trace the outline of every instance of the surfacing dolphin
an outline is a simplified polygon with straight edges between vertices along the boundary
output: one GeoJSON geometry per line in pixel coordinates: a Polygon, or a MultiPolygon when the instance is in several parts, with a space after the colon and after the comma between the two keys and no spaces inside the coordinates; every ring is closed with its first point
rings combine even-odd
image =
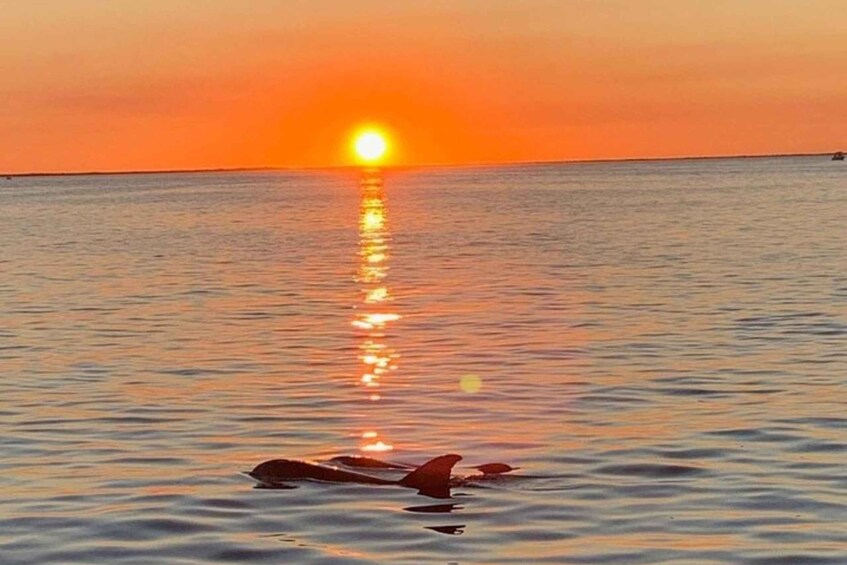
{"type": "Polygon", "coordinates": [[[453,466],[463,458],[455,454],[446,454],[430,460],[410,472],[400,480],[390,480],[322,465],[293,460],[277,459],[266,461],[258,465],[247,474],[258,481],[263,485],[271,487],[285,487],[285,480],[310,479],[331,482],[382,485],[395,485],[415,489],[421,494],[435,498],[450,498],[451,472],[453,466]]]}
{"type": "Polygon", "coordinates": [[[414,469],[415,466],[402,463],[396,463],[383,461],[363,456],[336,456],[329,461],[332,463],[339,463],[348,467],[381,469],[404,470],[414,469]]]}

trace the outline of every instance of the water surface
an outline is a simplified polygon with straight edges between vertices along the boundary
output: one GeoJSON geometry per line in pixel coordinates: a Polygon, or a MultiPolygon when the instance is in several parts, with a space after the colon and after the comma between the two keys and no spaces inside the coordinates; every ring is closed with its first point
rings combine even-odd
{"type": "Polygon", "coordinates": [[[847,559],[847,168],[822,157],[559,165],[390,172],[381,176],[344,172],[133,175],[18,178],[0,182],[0,560],[4,563],[521,563],[847,563],[847,559]],[[302,482],[294,490],[259,490],[240,472],[272,457],[315,459],[357,453],[415,463],[448,451],[465,456],[456,470],[501,460],[532,476],[455,489],[450,501],[434,501],[406,489],[302,482]]]}

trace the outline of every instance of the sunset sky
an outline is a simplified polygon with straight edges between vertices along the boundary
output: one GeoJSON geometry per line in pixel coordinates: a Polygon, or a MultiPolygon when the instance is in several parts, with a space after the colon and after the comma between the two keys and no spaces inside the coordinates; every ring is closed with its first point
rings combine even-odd
{"type": "Polygon", "coordinates": [[[832,151],[847,148],[847,4],[832,0],[525,0],[329,1],[47,0],[32,2],[3,2],[0,26],[0,172],[172,169],[183,168],[332,166],[350,164],[349,135],[364,122],[382,124],[396,140],[391,163],[400,165],[832,151]]]}

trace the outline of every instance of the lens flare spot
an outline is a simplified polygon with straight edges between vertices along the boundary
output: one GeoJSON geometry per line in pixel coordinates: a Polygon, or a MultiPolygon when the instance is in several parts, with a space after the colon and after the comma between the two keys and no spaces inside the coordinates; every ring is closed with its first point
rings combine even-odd
{"type": "Polygon", "coordinates": [[[463,375],[460,379],[459,385],[461,390],[466,393],[476,393],[480,391],[482,387],[482,382],[481,378],[477,375],[471,374],[463,375]]]}

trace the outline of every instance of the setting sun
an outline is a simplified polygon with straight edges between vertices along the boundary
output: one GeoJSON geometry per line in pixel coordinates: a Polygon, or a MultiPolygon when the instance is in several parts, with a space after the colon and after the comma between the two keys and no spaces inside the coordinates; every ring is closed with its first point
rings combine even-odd
{"type": "Polygon", "coordinates": [[[373,164],[381,160],[388,150],[388,143],[384,134],[376,129],[367,129],[357,133],[354,140],[354,149],[357,157],[362,161],[373,164]]]}

